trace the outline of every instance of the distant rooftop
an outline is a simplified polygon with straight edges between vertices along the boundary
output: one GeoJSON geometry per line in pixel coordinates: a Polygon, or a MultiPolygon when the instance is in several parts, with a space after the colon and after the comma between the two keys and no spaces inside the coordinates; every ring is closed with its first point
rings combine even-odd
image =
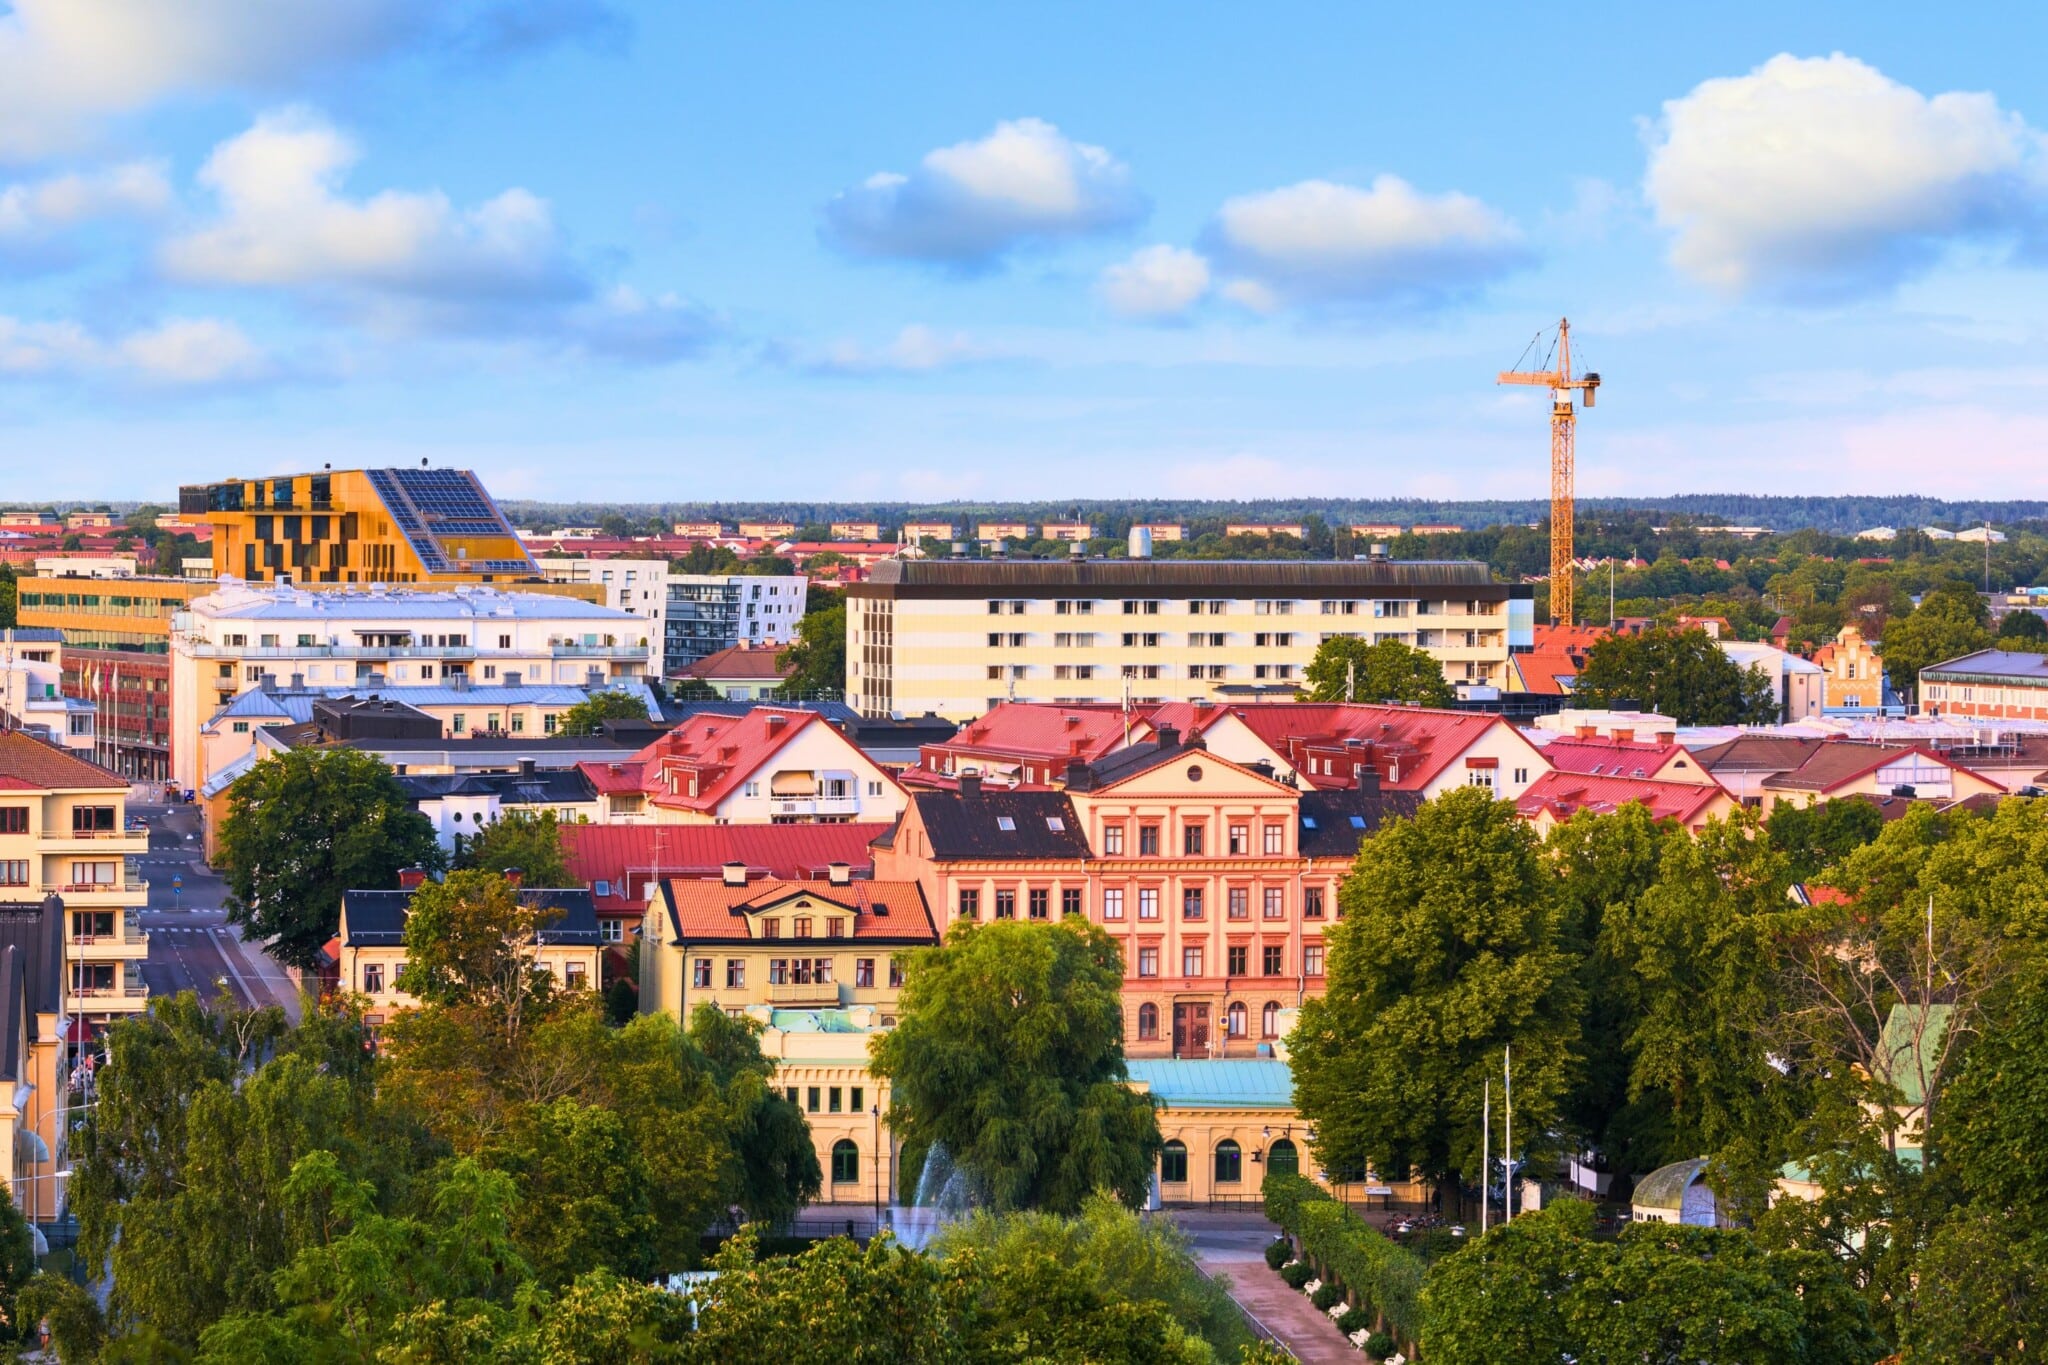
{"type": "Polygon", "coordinates": [[[225,576],[215,592],[193,599],[189,609],[204,616],[242,620],[377,619],[489,619],[578,620],[599,624],[644,626],[646,621],[628,612],[574,598],[504,590],[487,586],[464,586],[424,591],[378,584],[307,591],[288,584],[252,584],[225,576]]]}
{"type": "Polygon", "coordinates": [[[1193,596],[1213,590],[1263,589],[1277,593],[1358,592],[1379,589],[1441,589],[1482,590],[1490,597],[1532,595],[1528,586],[1495,583],[1486,564],[1474,561],[1105,559],[1064,559],[1034,560],[887,559],[875,564],[866,583],[849,586],[854,596],[889,596],[902,589],[978,596],[984,589],[1063,590],[1086,596],[1129,595],[1193,596]]]}

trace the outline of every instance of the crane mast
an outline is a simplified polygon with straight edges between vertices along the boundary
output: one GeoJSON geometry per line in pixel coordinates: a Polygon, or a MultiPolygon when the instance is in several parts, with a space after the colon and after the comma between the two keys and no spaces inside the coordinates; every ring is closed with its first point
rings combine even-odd
{"type": "Polygon", "coordinates": [[[1601,376],[1592,372],[1575,376],[1572,369],[1569,320],[1561,318],[1557,331],[1554,369],[1500,371],[1497,383],[1549,388],[1552,396],[1551,439],[1550,609],[1552,624],[1572,624],[1575,619],[1574,523],[1575,517],[1575,394],[1583,394],[1586,408],[1593,408],[1601,376]]]}

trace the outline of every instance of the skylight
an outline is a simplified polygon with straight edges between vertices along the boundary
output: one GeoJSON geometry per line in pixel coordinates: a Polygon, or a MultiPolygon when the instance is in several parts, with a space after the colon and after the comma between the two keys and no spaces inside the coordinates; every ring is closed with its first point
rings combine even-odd
{"type": "Polygon", "coordinates": [[[1064,832],[1065,828],[1063,818],[1058,816],[1047,816],[1046,821],[1047,828],[1054,832],[1064,832]]]}
{"type": "Polygon", "coordinates": [[[1349,817],[1350,823],[1354,829],[1363,830],[1366,828],[1366,820],[1360,815],[1354,814],[1349,817]]]}
{"type": "Polygon", "coordinates": [[[1317,829],[1317,822],[1314,816],[1303,816],[1300,821],[1305,829],[1317,829]]]}
{"type": "Polygon", "coordinates": [[[1008,832],[1014,831],[1016,827],[1013,817],[1005,816],[997,816],[997,824],[999,829],[1008,832]]]}

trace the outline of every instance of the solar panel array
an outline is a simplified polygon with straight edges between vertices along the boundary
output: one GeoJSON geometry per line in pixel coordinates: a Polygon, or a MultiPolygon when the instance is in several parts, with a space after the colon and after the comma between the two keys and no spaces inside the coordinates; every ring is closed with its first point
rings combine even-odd
{"type": "Polygon", "coordinates": [[[449,572],[456,569],[490,572],[530,572],[533,566],[527,559],[463,560],[459,566],[451,563],[442,546],[442,538],[467,535],[509,540],[514,533],[473,476],[465,471],[438,469],[367,470],[373,486],[428,572],[449,572]]]}

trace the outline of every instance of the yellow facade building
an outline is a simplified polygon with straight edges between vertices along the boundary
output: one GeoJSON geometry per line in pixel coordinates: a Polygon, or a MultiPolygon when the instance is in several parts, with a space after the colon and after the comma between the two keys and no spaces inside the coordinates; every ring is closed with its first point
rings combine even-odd
{"type": "Polygon", "coordinates": [[[0,1083],[7,1098],[0,1106],[0,1175],[19,1210],[34,1223],[60,1218],[63,1202],[62,1175],[68,1175],[66,1153],[70,1037],[75,1026],[64,1007],[65,945],[62,904],[53,896],[36,903],[0,895],[0,1083]]]}
{"type": "Polygon", "coordinates": [[[1883,706],[1885,677],[1883,661],[1866,639],[1858,626],[1851,624],[1843,627],[1832,643],[1816,651],[1815,662],[1825,670],[1824,704],[1827,709],[1858,708],[1877,710],[1883,706]]]}
{"type": "Polygon", "coordinates": [[[213,571],[260,583],[287,577],[297,583],[488,583],[540,577],[539,570],[513,528],[473,472],[424,468],[337,471],[224,481],[180,488],[180,514],[204,518],[213,528],[213,571]]]}

